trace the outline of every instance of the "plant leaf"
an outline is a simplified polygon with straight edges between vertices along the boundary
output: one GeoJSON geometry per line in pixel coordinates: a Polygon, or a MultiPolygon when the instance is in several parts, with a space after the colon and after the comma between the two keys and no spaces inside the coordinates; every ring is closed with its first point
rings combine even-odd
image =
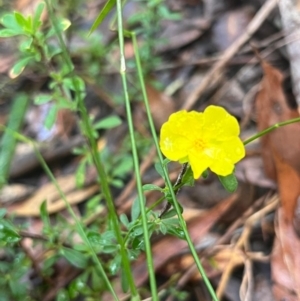
{"type": "Polygon", "coordinates": [[[110,129],[118,126],[123,123],[119,116],[114,115],[105,118],[94,124],[93,127],[95,129],[110,129]]]}
{"type": "Polygon", "coordinates": [[[101,237],[100,233],[99,233],[95,231],[89,231],[87,234],[88,239],[93,246],[100,246],[101,244],[101,237]]]}
{"type": "Polygon", "coordinates": [[[111,11],[114,6],[116,2],[116,0],[108,0],[103,8],[97,17],[90,29],[90,30],[88,34],[89,37],[91,33],[95,31],[95,30],[103,21],[110,11],[111,11]]]}
{"type": "Polygon", "coordinates": [[[2,219],[0,219],[0,241],[3,241],[7,243],[12,243],[16,242],[20,240],[20,236],[15,228],[9,221],[2,219]]]}
{"type": "Polygon", "coordinates": [[[14,31],[19,33],[17,34],[24,34],[24,33],[21,26],[18,23],[14,15],[12,14],[7,14],[3,16],[1,20],[2,25],[8,29],[14,30],[14,31]]]}
{"type": "Polygon", "coordinates": [[[40,20],[41,16],[45,6],[45,3],[41,2],[37,7],[33,18],[33,23],[32,27],[35,32],[38,28],[39,28],[42,23],[40,20]]]}
{"type": "Polygon", "coordinates": [[[76,250],[64,247],[62,247],[62,248],[60,251],[63,256],[73,265],[79,268],[85,268],[87,265],[87,261],[88,261],[86,256],[80,252],[76,250]]]}
{"type": "Polygon", "coordinates": [[[220,181],[223,186],[227,191],[232,193],[232,192],[236,191],[236,190],[238,186],[238,182],[233,172],[232,174],[231,174],[227,176],[218,176],[220,181]]]}
{"type": "Polygon", "coordinates": [[[194,186],[194,182],[195,182],[194,176],[192,170],[190,166],[188,166],[188,167],[182,178],[182,184],[185,186],[192,186],[190,187],[194,186]]]}
{"type": "Polygon", "coordinates": [[[9,72],[9,76],[13,79],[19,76],[23,71],[28,63],[35,58],[32,56],[30,56],[19,60],[11,69],[9,72]]]}
{"type": "Polygon", "coordinates": [[[131,221],[134,221],[139,217],[140,213],[140,205],[138,197],[136,197],[133,202],[131,209],[131,221]]]}
{"type": "Polygon", "coordinates": [[[123,225],[128,229],[129,225],[129,221],[127,215],[126,216],[123,212],[120,216],[120,220],[123,225]]]}
{"type": "Polygon", "coordinates": [[[152,184],[146,184],[144,185],[143,186],[143,190],[146,191],[151,191],[155,190],[162,191],[164,190],[160,187],[156,185],[152,184]]]}
{"type": "Polygon", "coordinates": [[[46,200],[44,201],[43,201],[40,207],[40,215],[45,227],[46,227],[50,228],[51,224],[50,226],[50,221],[47,209],[47,204],[46,200]]]}
{"type": "MultiPolygon", "coordinates": [[[[9,172],[11,161],[15,152],[16,140],[15,136],[9,131],[5,131],[2,137],[0,144],[0,188],[6,181],[9,172]]],[[[22,125],[23,121],[29,102],[29,98],[25,94],[21,94],[16,97],[13,104],[11,111],[10,109],[9,120],[7,126],[7,128],[13,131],[19,131],[22,125]]]]}
{"type": "Polygon", "coordinates": [[[168,219],[172,217],[177,215],[176,209],[174,208],[172,208],[172,209],[168,211],[162,215],[161,219],[168,219]]]}
{"type": "Polygon", "coordinates": [[[39,94],[41,95],[37,95],[34,99],[34,104],[39,105],[44,104],[48,102],[52,99],[52,95],[48,94],[39,94]]]}
{"type": "Polygon", "coordinates": [[[164,174],[162,164],[161,166],[160,162],[156,162],[158,163],[155,163],[154,168],[155,166],[155,169],[162,178],[164,178],[164,174]]]}
{"type": "Polygon", "coordinates": [[[14,15],[15,19],[19,25],[23,30],[29,30],[31,29],[30,26],[29,22],[22,14],[18,12],[14,12],[14,15]]]}
{"type": "Polygon", "coordinates": [[[7,211],[5,208],[0,208],[0,220],[2,218],[6,215],[7,211]]]}
{"type": "Polygon", "coordinates": [[[57,112],[57,107],[56,105],[52,105],[48,113],[44,122],[45,127],[49,130],[52,128],[56,120],[57,112]]]}
{"type": "Polygon", "coordinates": [[[4,29],[0,30],[0,37],[3,38],[15,36],[20,34],[19,32],[12,29],[4,29]]]}

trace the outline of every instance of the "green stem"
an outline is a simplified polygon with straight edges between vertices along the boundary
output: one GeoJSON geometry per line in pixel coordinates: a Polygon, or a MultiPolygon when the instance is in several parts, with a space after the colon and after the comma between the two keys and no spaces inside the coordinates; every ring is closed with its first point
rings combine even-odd
{"type": "Polygon", "coordinates": [[[244,145],[246,145],[262,136],[267,134],[267,133],[271,132],[276,129],[280,127],[284,126],[298,122],[300,122],[300,117],[298,117],[293,119],[292,119],[278,123],[277,123],[262,131],[245,140],[244,143],[243,141],[244,145]]]}
{"type": "MultiPolygon", "coordinates": [[[[93,130],[90,121],[88,113],[86,109],[78,83],[73,74],[72,79],[75,89],[76,101],[78,105],[78,109],[81,115],[82,120],[84,127],[84,134],[87,138],[90,146],[91,152],[96,169],[99,176],[102,190],[105,197],[110,217],[116,237],[118,243],[120,247],[120,254],[122,259],[123,269],[129,285],[132,295],[135,296],[138,294],[134,282],[130,267],[130,264],[127,252],[122,235],[117,214],[112,197],[107,179],[107,176],[103,164],[99,155],[97,147],[97,143],[93,136],[93,130]]],[[[68,52],[58,27],[56,18],[48,1],[50,1],[46,0],[46,2],[50,17],[54,27],[62,49],[62,53],[65,60],[65,62],[70,70],[74,70],[74,67],[69,56],[68,52]]],[[[116,300],[119,300],[114,291],[110,289],[113,295],[116,300]]],[[[110,288],[111,285],[107,286],[110,288]]]]}
{"type": "MultiPolygon", "coordinates": [[[[15,138],[7,132],[5,132],[1,139],[0,146],[0,190],[6,184],[15,150],[16,144],[15,138]]],[[[17,131],[21,129],[25,115],[29,102],[29,97],[24,94],[20,94],[13,100],[13,104],[10,111],[9,116],[7,127],[12,130],[17,131]]]]}
{"type": "Polygon", "coordinates": [[[145,249],[148,268],[150,283],[152,298],[153,301],[158,301],[155,274],[149,234],[147,220],[147,215],[145,205],[145,199],[143,191],[141,178],[139,170],[139,163],[133,125],[132,116],[127,84],[126,73],[126,65],[124,51],[124,38],[122,16],[122,5],[121,0],[117,0],[117,9],[118,31],[120,54],[120,73],[122,80],[125,102],[128,123],[129,133],[130,135],[132,152],[134,168],[137,186],[138,195],[141,211],[142,224],[144,237],[145,249]]]}
{"type": "Polygon", "coordinates": [[[185,235],[187,242],[192,254],[198,269],[204,281],[206,286],[210,293],[214,301],[218,301],[218,299],[213,288],[208,279],[202,266],[194,246],[189,235],[185,221],[181,213],[180,208],[177,202],[176,196],[166,168],[163,163],[163,158],[160,149],[151,113],[148,99],[145,86],[140,59],[139,55],[137,42],[135,33],[131,33],[132,37],[135,54],[138,73],[143,96],[144,102],[149,123],[154,142],[156,147],[160,162],[163,168],[164,176],[166,180],[168,187],[172,197],[173,201],[180,223],[185,235]]]}
{"type": "Polygon", "coordinates": [[[57,181],[40,152],[33,141],[19,133],[12,130],[4,126],[0,125],[0,130],[3,130],[13,136],[17,139],[24,142],[32,145],[35,153],[41,165],[48,176],[58,191],[60,196],[64,202],[67,209],[70,214],[75,222],[78,232],[84,242],[88,247],[90,251],[91,256],[106,284],[108,289],[112,293],[114,300],[119,301],[119,300],[106,274],[104,269],[85,232],[83,225],[74,212],[69,202],[68,202],[64,193],[61,189],[57,181]]]}
{"type": "Polygon", "coordinates": [[[109,290],[112,294],[115,300],[119,301],[118,297],[115,292],[110,282],[109,278],[108,278],[102,265],[87,236],[83,226],[81,222],[76,215],[73,210],[66,198],[65,194],[64,194],[54,176],[41,154],[38,150],[34,144],[34,150],[43,168],[50,179],[55,186],[61,197],[63,199],[68,211],[72,217],[76,224],[77,230],[84,242],[88,247],[90,251],[91,256],[106,284],[109,290]]]}

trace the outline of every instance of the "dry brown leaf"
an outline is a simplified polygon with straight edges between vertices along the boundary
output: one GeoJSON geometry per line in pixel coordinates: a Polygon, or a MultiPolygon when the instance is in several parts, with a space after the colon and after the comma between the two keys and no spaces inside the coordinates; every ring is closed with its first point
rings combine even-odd
{"type": "Polygon", "coordinates": [[[65,139],[69,137],[71,132],[76,124],[76,114],[70,110],[64,109],[59,109],[57,113],[57,117],[54,123],[49,130],[45,125],[45,119],[51,109],[52,109],[54,104],[50,102],[34,107],[30,108],[26,118],[27,119],[28,127],[27,129],[34,138],[39,141],[49,141],[61,137],[65,139]]]}
{"type": "MultiPolygon", "coordinates": [[[[278,183],[279,190],[282,204],[286,216],[292,221],[297,203],[297,199],[300,193],[300,142],[296,137],[300,137],[300,123],[295,123],[277,129],[261,138],[262,148],[262,154],[267,175],[278,183]]],[[[297,110],[293,110],[288,107],[282,87],[283,77],[282,73],[267,63],[263,62],[262,64],[264,72],[261,91],[257,94],[256,103],[257,119],[258,127],[260,131],[279,122],[285,121],[294,118],[299,117],[297,110]]]]}
{"type": "Polygon", "coordinates": [[[13,65],[16,60],[16,58],[14,54],[9,54],[3,55],[4,54],[0,55],[0,59],[1,63],[0,68],[0,73],[4,73],[8,72],[13,65]]]}
{"type": "MultiPolygon", "coordinates": [[[[158,42],[155,46],[154,50],[156,54],[160,54],[169,51],[176,50],[194,41],[203,35],[203,34],[210,26],[212,20],[206,19],[200,19],[199,17],[192,19],[184,19],[181,21],[165,21],[164,28],[158,38],[158,42]]],[[[134,57],[134,50],[132,41],[125,43],[124,54],[127,59],[134,57]]],[[[143,47],[144,41],[138,40],[138,46],[139,48],[143,47]]],[[[114,54],[114,57],[119,58],[119,52],[117,49],[114,54]]]]}
{"type": "MultiPolygon", "coordinates": [[[[35,153],[33,146],[29,144],[22,143],[18,143],[15,155],[11,165],[9,177],[11,178],[23,176],[32,171],[40,165],[40,163],[35,153]]],[[[64,158],[70,154],[73,148],[81,146],[85,142],[85,138],[81,136],[75,136],[65,141],[58,140],[51,143],[47,142],[41,143],[38,147],[39,151],[47,163],[56,161],[64,158]]]]}
{"type": "Polygon", "coordinates": [[[163,123],[167,121],[169,117],[175,110],[175,106],[174,102],[171,97],[170,97],[163,92],[158,90],[150,84],[146,84],[146,90],[149,102],[150,108],[155,126],[158,129],[160,129],[163,123]]]}
{"type": "Polygon", "coordinates": [[[264,171],[262,158],[257,156],[249,156],[245,158],[236,166],[236,173],[235,173],[238,179],[245,183],[252,184],[261,187],[274,189],[276,188],[276,184],[265,175],[265,171],[264,171]]]}
{"type": "MultiPolygon", "coordinates": [[[[157,90],[154,86],[149,83],[146,83],[146,91],[149,102],[150,109],[154,124],[156,129],[159,130],[163,124],[175,110],[175,105],[171,97],[170,97],[162,91],[157,90]]],[[[134,111],[134,123],[137,130],[145,136],[149,135],[148,130],[146,127],[147,119],[145,110],[144,106],[141,101],[134,111]]]]}
{"type": "MultiPolygon", "coordinates": [[[[273,292],[276,300],[293,300],[296,294],[299,301],[300,297],[300,259],[299,255],[300,243],[297,229],[300,229],[297,211],[298,201],[300,194],[300,135],[300,123],[296,123],[280,128],[262,137],[262,152],[265,168],[268,176],[277,181],[281,200],[281,207],[278,211],[278,223],[271,263],[272,265],[272,275],[275,283],[273,292]]],[[[257,94],[256,103],[257,116],[259,130],[263,130],[274,124],[294,118],[299,117],[298,111],[289,108],[282,88],[283,76],[281,72],[265,62],[262,65],[264,72],[261,91],[257,94]]]]}
{"type": "Polygon", "coordinates": [[[276,234],[276,238],[274,245],[271,261],[272,265],[272,278],[275,283],[273,289],[273,293],[276,300],[300,300],[300,258],[299,254],[300,246],[300,241],[293,228],[292,224],[288,221],[284,215],[283,208],[279,208],[277,214],[278,223],[275,228],[276,234]]]}
{"type": "MultiPolygon", "coordinates": [[[[59,193],[53,183],[48,183],[36,191],[33,196],[21,203],[16,206],[12,206],[8,208],[8,211],[18,216],[40,216],[40,207],[42,202],[46,200],[47,204],[47,209],[50,214],[57,212],[64,209],[65,205],[64,201],[60,197],[59,193]]],[[[61,177],[57,177],[57,182],[60,187],[64,193],[70,205],[78,204],[94,194],[99,190],[99,185],[94,185],[81,189],[80,190],[76,188],[76,180],[74,175],[68,175],[61,177]]]]}
{"type": "Polygon", "coordinates": [[[35,189],[31,186],[20,184],[11,184],[3,187],[0,191],[0,202],[2,205],[6,203],[11,203],[23,200],[30,195],[34,190],[35,189]]]}
{"type": "Polygon", "coordinates": [[[210,27],[211,23],[210,19],[201,18],[197,17],[197,18],[188,19],[184,19],[180,21],[165,21],[164,24],[165,29],[163,29],[161,34],[159,38],[159,42],[155,47],[155,53],[163,53],[169,51],[175,50],[188,44],[194,41],[200,37],[210,27]]]}
{"type": "Polygon", "coordinates": [[[300,77],[300,42],[299,38],[300,30],[300,0],[280,0],[279,5],[282,22],[283,28],[283,32],[285,33],[286,47],[290,59],[290,63],[291,77],[293,84],[293,90],[296,100],[298,104],[298,108],[300,108],[300,87],[299,83],[300,77]],[[291,36],[297,37],[291,43],[291,36]]]}
{"type": "Polygon", "coordinates": [[[56,135],[65,139],[68,139],[73,128],[75,127],[76,123],[76,115],[70,110],[64,109],[60,109],[57,114],[56,127],[56,135]]]}
{"type": "Polygon", "coordinates": [[[217,47],[218,51],[221,52],[225,50],[240,36],[241,36],[246,29],[249,23],[253,17],[253,7],[249,6],[244,6],[239,8],[230,10],[224,13],[219,17],[217,19],[212,29],[212,38],[214,43],[217,47]]]}

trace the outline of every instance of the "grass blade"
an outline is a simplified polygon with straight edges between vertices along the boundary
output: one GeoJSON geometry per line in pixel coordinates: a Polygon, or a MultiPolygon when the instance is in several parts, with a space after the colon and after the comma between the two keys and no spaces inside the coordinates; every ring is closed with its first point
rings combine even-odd
{"type": "Polygon", "coordinates": [[[108,0],[103,8],[97,17],[90,29],[88,36],[90,36],[103,21],[105,18],[115,5],[116,4],[116,0],[108,0]]]}
{"type": "MultiPolygon", "coordinates": [[[[16,140],[14,136],[9,133],[10,132],[5,131],[2,138],[0,146],[0,189],[6,182],[9,172],[11,163],[15,150],[16,144],[16,140]]],[[[14,101],[9,117],[7,128],[16,132],[20,130],[22,125],[29,101],[28,97],[24,94],[20,94],[14,101]]]]}

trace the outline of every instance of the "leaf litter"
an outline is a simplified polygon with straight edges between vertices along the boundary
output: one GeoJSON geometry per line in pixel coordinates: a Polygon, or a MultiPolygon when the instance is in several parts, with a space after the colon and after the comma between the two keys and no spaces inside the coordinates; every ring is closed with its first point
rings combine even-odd
{"type": "MultiPolygon", "coordinates": [[[[217,185],[214,177],[198,180],[195,187],[184,187],[178,197],[185,210],[184,215],[194,242],[208,274],[220,296],[224,296],[224,300],[262,300],[259,293],[266,292],[264,297],[273,295],[274,300],[299,300],[299,242],[300,222],[299,213],[300,125],[296,123],[276,130],[263,137],[259,142],[248,145],[246,159],[237,166],[237,175],[240,182],[240,189],[230,197],[217,185]],[[275,192],[277,184],[278,197],[275,192]]],[[[266,45],[262,42],[272,36],[285,31],[272,20],[281,16],[274,10],[277,1],[268,0],[263,4],[255,0],[246,6],[236,3],[220,5],[217,1],[203,1],[203,6],[191,1],[168,4],[183,15],[186,21],[162,22],[160,35],[163,40],[152,48],[152,55],[160,58],[160,64],[153,63],[152,73],[147,79],[147,90],[155,124],[158,130],[171,113],[183,108],[202,111],[205,107],[211,104],[224,106],[243,123],[242,137],[245,138],[276,123],[300,116],[296,104],[290,102],[285,85],[289,72],[289,66],[295,66],[294,58],[278,51],[274,41],[266,45]],[[254,42],[261,55],[267,49],[270,54],[259,61],[249,46],[248,41],[254,42]]],[[[46,199],[51,220],[57,215],[65,216],[65,207],[53,186],[41,171],[39,163],[36,159],[28,160],[35,156],[32,150],[30,154],[15,155],[11,168],[8,188],[18,187],[25,190],[6,201],[6,197],[0,200],[3,207],[31,224],[24,248],[32,262],[34,279],[61,283],[47,289],[43,300],[54,300],[60,288],[66,287],[82,272],[65,261],[60,261],[55,267],[55,273],[44,279],[39,268],[48,257],[47,250],[28,243],[36,235],[42,235],[39,216],[41,203],[46,199]]],[[[79,134],[76,115],[65,116],[64,111],[60,111],[55,134],[40,145],[40,149],[54,172],[69,201],[83,219],[83,206],[102,190],[96,184],[95,173],[91,172],[90,179],[81,189],[76,186],[75,170],[80,161],[72,154],[72,148],[84,146],[84,140],[79,134]]],[[[82,45],[86,43],[74,30],[71,50],[77,68],[87,80],[87,108],[96,121],[113,114],[118,115],[123,121],[120,127],[125,131],[124,109],[116,97],[120,92],[120,82],[117,78],[115,60],[117,52],[111,52],[111,58],[104,59],[104,68],[91,79],[91,74],[84,74],[85,62],[91,59],[86,50],[81,54],[82,45]]],[[[153,257],[161,291],[175,274],[175,286],[180,291],[188,291],[189,300],[201,300],[198,296],[205,293],[184,241],[172,236],[155,236],[153,243],[153,257]]],[[[4,64],[0,68],[5,87],[0,86],[2,98],[0,102],[0,120],[7,120],[10,99],[14,92],[37,91],[44,88],[45,78],[37,78],[32,70],[26,68],[23,74],[13,81],[8,78],[8,71],[15,62],[15,44],[6,42],[0,49],[4,64]]],[[[134,183],[136,178],[129,173],[125,173],[123,187],[114,189],[118,212],[128,214],[136,194],[134,183]]],[[[148,144],[146,152],[141,148],[141,172],[145,183],[163,185],[152,167],[156,156],[148,144]]],[[[34,106],[30,106],[23,131],[34,139],[43,134],[42,112],[36,112],[34,106]]],[[[144,137],[151,136],[145,122],[145,113],[134,92],[133,112],[137,133],[144,137]]],[[[144,256],[142,254],[132,267],[138,285],[147,287],[148,277],[144,256]]],[[[107,138],[109,150],[118,151],[122,146],[122,132],[116,129],[100,132],[107,138]]],[[[75,23],[78,29],[86,27],[95,18],[94,7],[87,6],[89,21],[80,15],[82,23],[75,23]]],[[[106,215],[104,206],[83,220],[89,225],[106,215]]],[[[109,46],[115,35],[102,26],[103,46],[109,46]]],[[[15,1],[15,10],[31,9],[33,2],[15,1]]],[[[139,9],[133,1],[126,9],[127,18],[139,9]]],[[[178,165],[172,165],[170,170],[171,178],[174,182],[179,172],[178,165]]],[[[146,192],[149,207],[157,198],[156,192],[146,192]]],[[[116,289],[121,294],[120,278],[115,277],[116,289]]],[[[141,48],[148,43],[142,35],[139,42],[141,48]]],[[[5,255],[0,251],[0,261],[5,260],[5,255]]],[[[109,296],[103,296],[103,300],[111,300],[109,296]]],[[[171,295],[167,300],[175,300],[171,295]]]]}

